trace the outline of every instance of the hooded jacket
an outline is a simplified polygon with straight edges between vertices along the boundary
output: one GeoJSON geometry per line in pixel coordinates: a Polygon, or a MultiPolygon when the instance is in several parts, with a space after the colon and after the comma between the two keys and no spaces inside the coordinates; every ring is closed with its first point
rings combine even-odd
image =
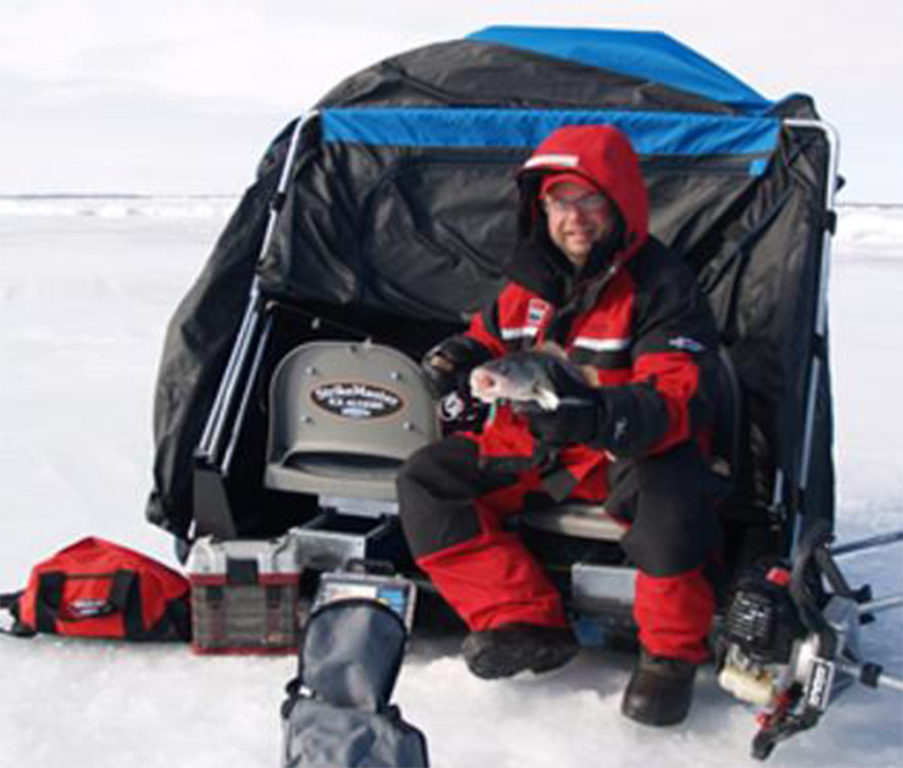
{"type": "Polygon", "coordinates": [[[519,173],[520,200],[519,242],[506,271],[510,279],[492,306],[475,315],[466,334],[496,356],[553,342],[563,347],[571,361],[594,372],[599,387],[598,432],[592,445],[572,445],[553,455],[533,439],[525,419],[506,407],[500,408],[475,438],[483,460],[514,471],[540,467],[545,488],[555,499],[569,496],[604,498],[608,491],[606,468],[616,459],[635,459],[665,451],[678,443],[701,436],[710,421],[718,339],[711,312],[688,264],[648,234],[648,197],[637,157],[627,137],[612,126],[574,126],[558,129],[539,145],[519,173]],[[617,210],[616,224],[604,241],[595,244],[586,264],[579,272],[551,241],[539,202],[539,188],[544,175],[563,172],[580,174],[606,194],[617,210]]]}

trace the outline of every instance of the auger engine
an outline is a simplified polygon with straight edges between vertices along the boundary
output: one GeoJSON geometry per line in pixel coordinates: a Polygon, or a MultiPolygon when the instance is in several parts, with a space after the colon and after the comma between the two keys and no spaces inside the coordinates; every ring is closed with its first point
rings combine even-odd
{"type": "Polygon", "coordinates": [[[836,696],[856,681],[872,688],[882,686],[903,692],[903,680],[886,675],[879,664],[863,661],[859,651],[859,626],[871,622],[879,611],[903,605],[903,594],[873,601],[869,585],[853,590],[838,569],[835,557],[903,540],[902,531],[830,548],[831,536],[826,527],[815,526],[803,540],[793,564],[773,563],[754,567],[738,581],[728,605],[719,636],[720,661],[719,684],[737,698],[760,707],[757,717],[760,728],[753,740],[752,756],[763,761],[770,755],[777,743],[799,732],[815,726],[836,696]]]}

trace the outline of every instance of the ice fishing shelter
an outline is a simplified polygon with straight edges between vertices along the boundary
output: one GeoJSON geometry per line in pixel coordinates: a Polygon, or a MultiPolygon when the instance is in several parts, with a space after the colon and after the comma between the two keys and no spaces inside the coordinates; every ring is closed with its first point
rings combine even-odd
{"type": "Polygon", "coordinates": [[[738,489],[727,515],[745,530],[755,530],[764,547],[788,548],[801,523],[833,516],[832,428],[825,294],[836,170],[836,142],[806,95],[771,102],[727,72],[665,34],[625,31],[492,27],[460,40],[437,43],[389,58],[345,80],[274,140],[204,269],[170,323],[160,370],[155,409],[155,486],[148,505],[148,519],[182,538],[201,532],[237,537],[275,532],[303,514],[303,504],[262,487],[267,380],[281,357],[301,340],[369,337],[417,357],[434,341],[459,328],[500,289],[517,234],[515,173],[533,147],[560,125],[608,123],[628,133],[638,151],[651,197],[651,233],[686,255],[711,301],[725,346],[734,362],[743,392],[742,466],[734,468],[738,489]]]}

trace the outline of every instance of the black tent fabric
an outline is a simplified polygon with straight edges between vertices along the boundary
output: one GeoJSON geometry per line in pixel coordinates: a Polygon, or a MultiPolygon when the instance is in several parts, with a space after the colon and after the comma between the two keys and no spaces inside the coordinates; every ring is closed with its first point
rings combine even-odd
{"type": "Polygon", "coordinates": [[[802,123],[818,119],[811,100],[800,95],[773,104],[669,37],[643,34],[492,28],[467,39],[435,44],[390,58],[346,80],[321,100],[302,131],[285,195],[274,195],[293,127],[289,125],[268,149],[255,183],[246,193],[199,278],[170,322],[160,369],[155,410],[156,462],[148,518],[183,538],[192,525],[192,458],[209,413],[255,277],[261,296],[296,307],[333,307],[335,317],[368,317],[377,336],[381,325],[417,319],[421,328],[447,332],[491,300],[502,285],[505,262],[517,237],[515,172],[537,142],[560,124],[608,122],[627,130],[639,152],[651,199],[653,234],[686,254],[709,296],[741,380],[748,416],[744,440],[750,460],[743,473],[743,508],[751,515],[795,513],[833,519],[832,421],[826,335],[816,334],[830,168],[825,133],[802,123]],[[279,207],[272,234],[262,254],[270,207],[279,207]],[[818,359],[820,372],[813,386],[812,361],[818,359]]]}

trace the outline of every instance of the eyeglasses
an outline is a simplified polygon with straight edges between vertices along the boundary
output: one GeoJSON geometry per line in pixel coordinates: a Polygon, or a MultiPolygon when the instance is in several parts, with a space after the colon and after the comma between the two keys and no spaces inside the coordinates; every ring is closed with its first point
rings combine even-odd
{"type": "Polygon", "coordinates": [[[597,193],[595,194],[589,194],[578,197],[566,198],[557,198],[551,195],[546,195],[543,199],[543,203],[547,210],[551,210],[559,214],[563,214],[573,210],[578,210],[583,213],[597,213],[603,211],[609,202],[604,194],[597,193]]]}

